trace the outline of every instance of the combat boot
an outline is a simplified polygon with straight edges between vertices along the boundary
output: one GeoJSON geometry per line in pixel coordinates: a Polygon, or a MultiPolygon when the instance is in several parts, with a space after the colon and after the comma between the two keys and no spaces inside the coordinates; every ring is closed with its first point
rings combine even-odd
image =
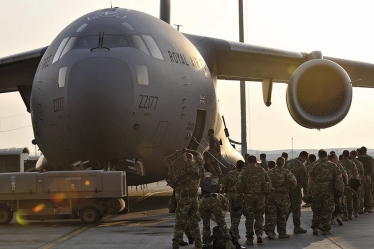
{"type": "Polygon", "coordinates": [[[353,220],[353,215],[349,215],[348,218],[349,220],[353,220]]]}
{"type": "Polygon", "coordinates": [[[313,235],[318,235],[318,228],[313,228],[313,235]]]}
{"type": "Polygon", "coordinates": [[[326,230],[328,231],[323,231],[323,235],[331,235],[332,234],[330,230],[326,230]]]}
{"type": "Polygon", "coordinates": [[[360,217],[359,216],[358,212],[354,212],[354,217],[356,218],[360,217]]]}
{"type": "Polygon", "coordinates": [[[338,222],[339,226],[342,226],[343,225],[343,221],[342,223],[341,217],[337,217],[336,220],[338,222]]]}
{"type": "Polygon", "coordinates": [[[225,248],[228,249],[236,249],[236,247],[232,242],[231,240],[227,240],[226,243],[225,248]]]}
{"type": "Polygon", "coordinates": [[[179,245],[182,246],[186,246],[189,244],[183,240],[182,240],[179,245]]]}
{"type": "Polygon", "coordinates": [[[247,239],[245,243],[247,245],[253,245],[253,239],[247,239]]]}
{"type": "Polygon", "coordinates": [[[344,214],[343,217],[342,221],[343,220],[344,221],[348,221],[349,220],[347,216],[347,215],[344,214]]]}
{"type": "Polygon", "coordinates": [[[304,229],[299,226],[295,226],[297,227],[294,227],[294,234],[302,234],[307,233],[307,230],[304,229]]]}
{"type": "Polygon", "coordinates": [[[274,232],[267,232],[268,238],[268,239],[272,240],[276,239],[274,232]]]}
{"type": "Polygon", "coordinates": [[[364,212],[361,208],[358,212],[358,214],[364,214],[364,212]]]}
{"type": "Polygon", "coordinates": [[[262,237],[258,236],[257,238],[257,242],[258,244],[262,244],[263,242],[262,237]]]}
{"type": "Polygon", "coordinates": [[[283,239],[290,238],[290,235],[288,234],[279,234],[278,237],[279,239],[283,239]]]}

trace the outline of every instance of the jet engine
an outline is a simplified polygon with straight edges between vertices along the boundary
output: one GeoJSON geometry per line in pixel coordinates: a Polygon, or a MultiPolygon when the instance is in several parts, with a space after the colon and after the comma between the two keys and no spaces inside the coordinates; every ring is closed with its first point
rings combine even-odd
{"type": "Polygon", "coordinates": [[[290,79],[286,95],[287,104],[290,114],[297,123],[307,128],[313,128],[317,129],[326,128],[333,126],[340,122],[347,114],[350,108],[352,97],[352,89],[350,77],[341,66],[332,61],[324,59],[314,59],[304,63],[296,69],[290,79]]]}

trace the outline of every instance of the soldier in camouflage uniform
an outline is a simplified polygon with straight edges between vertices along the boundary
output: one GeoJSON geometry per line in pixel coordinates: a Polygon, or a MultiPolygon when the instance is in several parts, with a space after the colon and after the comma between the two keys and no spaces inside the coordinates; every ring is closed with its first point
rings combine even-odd
{"type": "Polygon", "coordinates": [[[240,173],[236,187],[237,193],[244,199],[243,204],[243,213],[246,218],[245,224],[246,228],[246,238],[247,236],[246,245],[253,245],[253,235],[256,234],[257,238],[257,243],[263,243],[262,237],[263,231],[263,225],[264,219],[263,217],[265,209],[265,203],[266,195],[270,193],[271,185],[270,179],[268,175],[264,169],[256,165],[257,160],[255,156],[249,156],[248,160],[250,164],[240,173]],[[255,232],[253,231],[253,227],[255,228],[255,232]]]}
{"type": "Polygon", "coordinates": [[[293,189],[289,190],[289,195],[291,202],[290,214],[292,212],[293,216],[294,234],[302,234],[308,231],[300,227],[301,223],[300,219],[301,217],[301,212],[302,194],[301,187],[305,196],[307,188],[307,176],[306,169],[303,163],[305,162],[308,157],[308,153],[305,151],[301,151],[298,158],[292,159],[286,162],[285,168],[292,172],[295,177],[296,177],[298,185],[293,189]]]}
{"type": "Polygon", "coordinates": [[[350,153],[350,160],[352,160],[355,164],[357,168],[361,185],[358,190],[356,194],[356,195],[353,196],[354,214],[355,217],[359,217],[359,213],[363,214],[364,212],[364,193],[363,188],[364,190],[364,185],[365,175],[363,165],[360,161],[357,160],[357,151],[353,150],[350,153]]]}
{"type": "Polygon", "coordinates": [[[286,215],[289,211],[290,203],[288,196],[287,186],[288,188],[290,181],[295,188],[297,184],[296,177],[288,170],[283,168],[285,163],[285,159],[283,157],[279,157],[276,162],[277,167],[271,169],[267,172],[270,178],[272,185],[272,193],[270,194],[266,208],[265,215],[266,220],[265,223],[265,230],[267,234],[269,239],[275,239],[275,233],[274,235],[275,226],[277,226],[277,230],[280,238],[288,238],[291,236],[286,233],[286,215]]]}
{"type": "Polygon", "coordinates": [[[266,155],[267,154],[264,153],[260,154],[260,158],[261,162],[260,164],[262,168],[266,171],[268,171],[268,165],[267,167],[268,161],[266,159],[266,155]]]}
{"type": "Polygon", "coordinates": [[[214,136],[214,132],[213,128],[208,130],[209,144],[209,148],[208,152],[205,152],[204,155],[205,165],[205,169],[210,172],[213,176],[217,176],[220,178],[222,177],[222,173],[221,169],[217,160],[221,160],[222,158],[220,148],[220,143],[218,139],[214,136]]]}
{"type": "Polygon", "coordinates": [[[230,209],[231,225],[230,230],[235,237],[238,238],[240,237],[238,228],[243,211],[242,209],[238,209],[238,207],[242,207],[242,203],[237,203],[235,202],[239,200],[238,195],[235,191],[235,187],[240,173],[244,167],[244,163],[242,160],[238,160],[236,165],[236,169],[229,172],[227,174],[223,179],[222,184],[222,189],[223,193],[226,193],[228,199],[230,204],[230,209]]]}
{"type": "Polygon", "coordinates": [[[334,181],[339,175],[341,173],[336,165],[328,160],[327,159],[327,152],[324,150],[320,150],[318,153],[319,160],[313,166],[310,172],[308,182],[308,190],[313,194],[313,198],[312,209],[313,213],[312,226],[314,235],[318,235],[318,231],[320,224],[324,235],[328,235],[331,234],[331,226],[330,222],[335,205],[334,198],[334,181]]]}
{"type": "Polygon", "coordinates": [[[363,180],[364,188],[363,187],[364,195],[364,208],[365,206],[364,212],[374,213],[373,212],[373,206],[372,185],[372,176],[374,172],[374,162],[372,158],[366,154],[365,148],[359,148],[361,149],[357,149],[358,156],[357,160],[361,162],[363,164],[364,172],[365,176],[363,180]]]}
{"type": "Polygon", "coordinates": [[[202,198],[199,203],[199,210],[201,217],[203,221],[203,240],[204,244],[210,242],[211,235],[210,224],[210,220],[213,215],[214,220],[217,224],[226,243],[226,248],[231,249],[235,249],[235,247],[232,243],[230,234],[227,227],[225,220],[225,215],[229,208],[229,201],[224,195],[216,193],[207,193],[202,198]]]}
{"type": "Polygon", "coordinates": [[[180,176],[174,188],[175,192],[175,198],[177,201],[177,205],[175,219],[174,233],[172,247],[174,249],[178,248],[183,239],[183,231],[187,223],[189,224],[190,232],[194,238],[196,248],[202,248],[202,242],[200,233],[200,229],[198,225],[199,219],[198,210],[199,206],[198,201],[198,190],[201,178],[203,177],[204,173],[202,156],[196,151],[184,149],[176,153],[183,153],[183,158],[185,163],[186,171],[184,175],[180,176]]]}
{"type": "Polygon", "coordinates": [[[351,187],[350,189],[350,184],[352,179],[359,179],[357,168],[354,162],[350,160],[349,159],[349,154],[350,154],[348,150],[344,150],[343,153],[343,159],[339,161],[339,162],[347,173],[348,177],[348,185],[346,185],[344,192],[346,204],[344,209],[343,212],[343,220],[348,220],[346,219],[352,220],[353,218],[353,214],[354,210],[353,205],[353,196],[357,194],[356,193],[351,187]]]}

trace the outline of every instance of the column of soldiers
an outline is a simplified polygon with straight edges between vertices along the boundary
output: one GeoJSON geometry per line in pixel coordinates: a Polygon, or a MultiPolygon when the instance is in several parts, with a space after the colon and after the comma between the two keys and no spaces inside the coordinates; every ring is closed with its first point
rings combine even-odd
{"type": "Polygon", "coordinates": [[[371,182],[374,175],[374,159],[366,154],[366,148],[362,147],[356,151],[344,151],[340,162],[334,151],[329,154],[324,150],[318,151],[318,161],[315,155],[302,151],[297,158],[288,161],[283,157],[279,157],[276,161],[266,161],[266,155],[261,157],[263,162],[258,163],[255,156],[245,155],[245,162],[239,160],[233,170],[226,174],[222,181],[222,193],[206,193],[199,201],[197,194],[200,181],[204,175],[204,161],[198,152],[191,150],[184,149],[178,152],[182,154],[187,169],[185,174],[173,184],[175,199],[177,204],[176,211],[173,244],[173,249],[183,245],[183,233],[188,230],[195,243],[195,248],[237,248],[242,248],[237,241],[240,236],[238,228],[242,214],[245,216],[246,240],[245,245],[254,245],[254,235],[259,245],[263,243],[262,237],[264,231],[270,240],[276,239],[275,227],[277,227],[278,238],[283,240],[291,237],[286,232],[287,217],[292,213],[294,228],[294,234],[302,234],[308,232],[301,227],[300,215],[303,195],[311,197],[311,205],[313,213],[312,227],[314,235],[318,235],[320,229],[324,235],[331,235],[331,225],[340,222],[350,220],[365,212],[373,213],[372,186],[371,182]],[[230,210],[231,225],[228,229],[225,220],[225,213],[230,210]],[[210,227],[210,219],[217,223],[212,235],[210,227]],[[200,217],[203,221],[202,239],[198,223],[200,217]]]}

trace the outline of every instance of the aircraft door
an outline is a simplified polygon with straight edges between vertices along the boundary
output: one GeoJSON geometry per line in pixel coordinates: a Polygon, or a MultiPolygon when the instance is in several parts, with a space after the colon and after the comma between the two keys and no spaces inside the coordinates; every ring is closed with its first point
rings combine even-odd
{"type": "Polygon", "coordinates": [[[193,150],[197,150],[198,146],[199,146],[194,140],[195,137],[200,144],[203,136],[205,124],[206,116],[206,110],[199,109],[201,110],[197,110],[197,114],[196,118],[195,127],[192,135],[191,140],[188,147],[193,150]]]}

